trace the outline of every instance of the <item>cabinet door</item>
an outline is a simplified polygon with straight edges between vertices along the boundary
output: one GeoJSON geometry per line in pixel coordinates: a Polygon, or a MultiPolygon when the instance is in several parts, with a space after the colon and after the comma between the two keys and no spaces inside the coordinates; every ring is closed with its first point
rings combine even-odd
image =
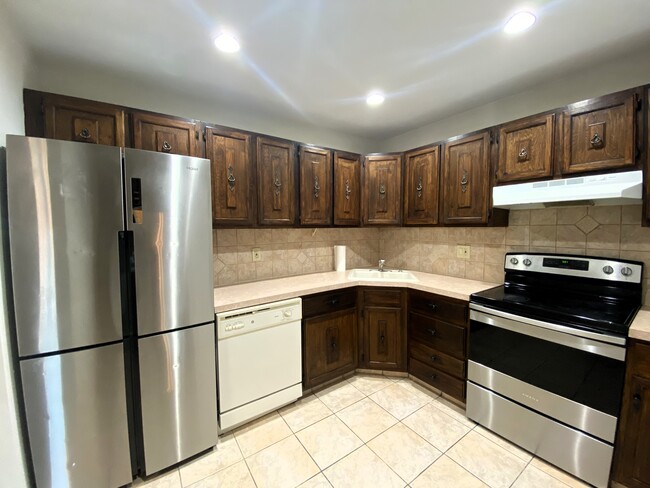
{"type": "Polygon", "coordinates": [[[304,225],[330,225],[332,221],[332,189],[331,184],[332,178],[331,151],[308,146],[300,146],[300,222],[304,225]]]}
{"type": "Polygon", "coordinates": [[[443,178],[442,182],[444,199],[443,208],[443,223],[448,224],[468,224],[487,223],[488,218],[489,190],[489,134],[487,131],[478,134],[461,138],[445,144],[442,164],[443,170],[443,178]]]}
{"type": "Polygon", "coordinates": [[[410,152],[405,154],[405,195],[404,224],[438,224],[439,178],[439,146],[432,147],[410,152]]]}
{"type": "Polygon", "coordinates": [[[134,148],[187,156],[198,156],[197,147],[198,134],[195,122],[163,116],[141,113],[133,113],[134,148]]]}
{"type": "Polygon", "coordinates": [[[402,186],[401,173],[402,159],[401,155],[375,155],[365,157],[364,164],[364,223],[371,225],[399,225],[401,221],[401,190],[402,186]]]}
{"type": "Polygon", "coordinates": [[[336,151],[334,154],[334,225],[360,225],[361,221],[361,213],[360,209],[361,195],[361,169],[360,156],[336,151]]]}
{"type": "Polygon", "coordinates": [[[563,174],[568,174],[600,170],[633,167],[635,162],[636,96],[633,92],[625,92],[595,99],[586,104],[574,104],[562,114],[561,162],[560,166],[563,174]]]}
{"type": "Polygon", "coordinates": [[[258,213],[259,223],[263,225],[293,225],[295,221],[295,151],[293,143],[258,137],[257,142],[258,201],[258,213]]]}
{"type": "Polygon", "coordinates": [[[55,139],[115,146],[125,146],[125,118],[123,109],[108,104],[53,95],[48,95],[43,98],[43,107],[45,114],[45,137],[55,139]]]}
{"type": "Polygon", "coordinates": [[[255,176],[254,165],[250,135],[229,130],[207,127],[206,132],[206,156],[211,162],[212,196],[212,212],[214,224],[252,225],[256,222],[255,207],[255,176]]]}
{"type": "Polygon", "coordinates": [[[365,333],[365,367],[384,370],[403,370],[405,366],[404,361],[404,335],[401,322],[402,308],[374,307],[366,307],[364,311],[365,333]]]}
{"type": "Polygon", "coordinates": [[[350,309],[303,320],[304,334],[304,362],[303,366],[304,374],[303,380],[305,388],[310,388],[353,370],[356,368],[356,344],[357,314],[356,309],[350,309]]]}
{"type": "Polygon", "coordinates": [[[507,124],[501,127],[499,131],[499,152],[497,168],[497,183],[523,180],[527,180],[546,177],[551,178],[553,171],[553,160],[554,114],[547,114],[528,118],[507,124]]]}

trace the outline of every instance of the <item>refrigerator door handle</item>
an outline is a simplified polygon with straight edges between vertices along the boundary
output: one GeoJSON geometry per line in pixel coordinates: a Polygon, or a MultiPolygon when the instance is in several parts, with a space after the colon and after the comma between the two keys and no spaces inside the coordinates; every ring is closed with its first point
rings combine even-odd
{"type": "Polygon", "coordinates": [[[131,178],[131,196],[132,220],[134,224],[142,224],[143,215],[142,206],[142,187],[140,178],[131,178]]]}
{"type": "Polygon", "coordinates": [[[136,292],[135,269],[134,236],[133,231],[118,231],[120,266],[121,296],[122,308],[123,333],[125,338],[136,336],[137,326],[136,292]]]}

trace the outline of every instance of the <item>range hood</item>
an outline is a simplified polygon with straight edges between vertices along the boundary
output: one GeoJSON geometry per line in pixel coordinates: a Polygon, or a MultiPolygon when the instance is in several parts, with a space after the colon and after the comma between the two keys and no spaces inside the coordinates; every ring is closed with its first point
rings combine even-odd
{"type": "Polygon", "coordinates": [[[642,171],[625,172],[536,182],[493,187],[493,206],[497,208],[515,208],[520,209],[588,205],[625,205],[638,204],[642,203],[643,178],[642,171]]]}

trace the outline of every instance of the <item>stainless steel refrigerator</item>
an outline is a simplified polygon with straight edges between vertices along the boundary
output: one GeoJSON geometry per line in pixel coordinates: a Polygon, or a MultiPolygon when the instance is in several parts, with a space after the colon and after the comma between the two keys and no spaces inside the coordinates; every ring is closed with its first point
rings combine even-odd
{"type": "Polygon", "coordinates": [[[113,487],[131,483],[134,474],[149,475],[215,445],[217,435],[210,181],[209,160],[112,147],[7,135],[7,171],[8,223],[15,336],[33,473],[37,486],[113,487]]]}

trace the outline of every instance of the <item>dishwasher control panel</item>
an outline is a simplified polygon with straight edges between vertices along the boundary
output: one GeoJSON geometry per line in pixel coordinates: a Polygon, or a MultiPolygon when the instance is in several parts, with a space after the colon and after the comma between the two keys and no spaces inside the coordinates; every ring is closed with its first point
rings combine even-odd
{"type": "Polygon", "coordinates": [[[225,338],[248,333],[273,327],[283,324],[293,322],[300,322],[302,315],[302,302],[300,298],[293,299],[250,307],[217,314],[217,339],[221,340],[225,338]]]}

